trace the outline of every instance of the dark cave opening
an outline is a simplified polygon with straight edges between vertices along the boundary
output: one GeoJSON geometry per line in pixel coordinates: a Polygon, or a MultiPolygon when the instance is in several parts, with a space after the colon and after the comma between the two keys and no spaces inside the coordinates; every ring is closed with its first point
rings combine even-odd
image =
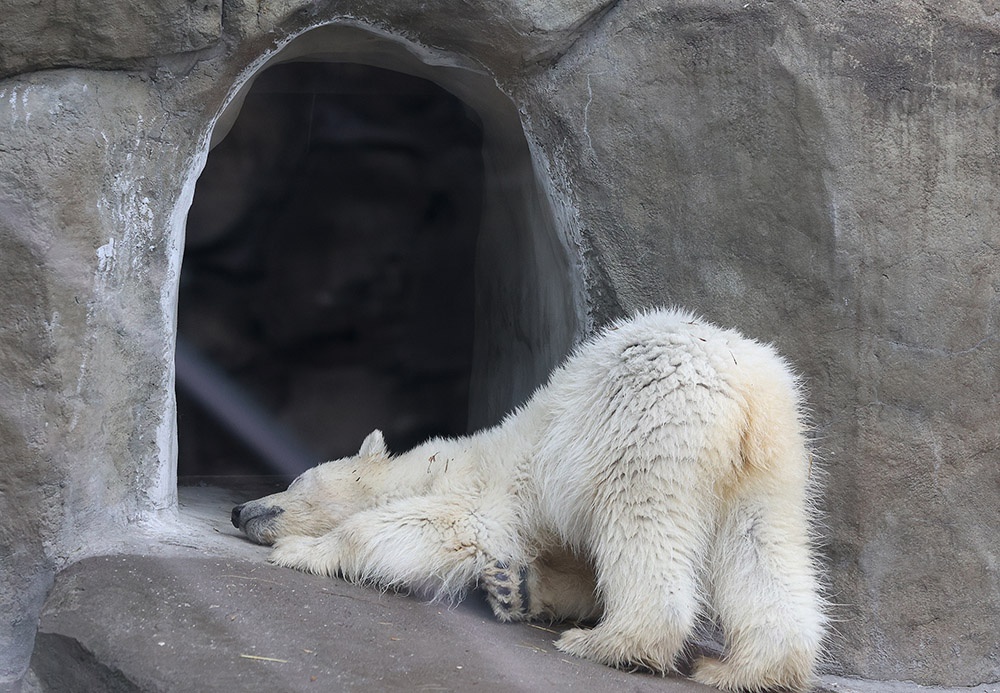
{"type": "Polygon", "coordinates": [[[390,70],[343,62],[288,62],[259,73],[230,131],[209,154],[188,217],[178,305],[178,477],[296,473],[306,466],[353,453],[367,432],[381,427],[392,449],[403,450],[431,435],[455,435],[467,432],[475,331],[476,292],[475,265],[484,201],[483,129],[476,112],[432,81],[390,70]],[[261,435],[285,441],[276,447],[258,443],[261,435]]]}

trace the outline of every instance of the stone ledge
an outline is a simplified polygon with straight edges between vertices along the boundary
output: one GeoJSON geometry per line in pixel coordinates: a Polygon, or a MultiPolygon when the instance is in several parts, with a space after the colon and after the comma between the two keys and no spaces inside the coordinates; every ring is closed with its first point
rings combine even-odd
{"type": "Polygon", "coordinates": [[[1000,683],[994,683],[971,687],[928,687],[909,682],[889,681],[872,681],[830,676],[823,676],[814,693],[1000,693],[1000,683]]]}
{"type": "MultiPolygon", "coordinates": [[[[166,523],[141,527],[114,548],[122,553],[84,558],[59,574],[43,613],[24,693],[89,689],[123,693],[166,690],[233,691],[405,690],[498,692],[548,690],[580,693],[620,690],[678,693],[715,690],[683,679],[622,672],[561,654],[551,645],[561,628],[497,623],[477,594],[453,607],[278,568],[265,562],[268,549],[247,542],[228,522],[231,505],[276,490],[276,479],[213,478],[187,480],[197,485],[179,488],[180,514],[166,523]]],[[[823,676],[815,693],[1000,693],[1000,683],[970,688],[944,688],[823,676]]]]}
{"type": "Polygon", "coordinates": [[[209,487],[181,488],[181,520],[129,540],[121,549],[132,553],[84,558],[59,574],[44,610],[26,688],[31,693],[58,690],[63,683],[90,684],[114,692],[197,690],[206,693],[240,690],[323,691],[572,691],[576,693],[619,690],[679,693],[713,690],[683,679],[628,673],[564,655],[552,646],[559,629],[497,622],[477,595],[453,607],[279,568],[265,563],[267,549],[246,542],[228,523],[228,509],[242,494],[209,487]],[[146,544],[145,555],[134,553],[146,544]]]}

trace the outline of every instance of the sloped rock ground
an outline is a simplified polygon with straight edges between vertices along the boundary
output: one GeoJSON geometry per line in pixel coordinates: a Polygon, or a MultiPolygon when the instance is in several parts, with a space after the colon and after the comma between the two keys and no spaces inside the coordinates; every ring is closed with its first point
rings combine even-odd
{"type": "MultiPolygon", "coordinates": [[[[497,623],[477,592],[458,605],[440,604],[280,568],[266,563],[267,548],[248,543],[227,521],[232,504],[272,490],[280,482],[229,478],[222,481],[232,489],[202,484],[180,488],[180,516],[157,527],[145,527],[122,543],[117,554],[83,559],[59,574],[43,613],[23,693],[135,693],[179,691],[220,692],[404,691],[506,693],[543,691],[665,693],[706,693],[716,690],[682,678],[618,671],[562,654],[551,644],[565,626],[497,623]]],[[[876,682],[823,676],[815,693],[1000,693],[1000,684],[971,688],[931,688],[903,682],[876,682]]]]}
{"type": "Polygon", "coordinates": [[[678,693],[712,690],[687,680],[618,671],[559,653],[552,644],[560,628],[498,623],[475,593],[459,605],[449,606],[271,566],[265,560],[267,549],[248,543],[227,523],[230,505],[247,497],[247,492],[198,487],[182,489],[182,519],[174,526],[157,528],[158,540],[148,535],[122,547],[123,554],[85,558],[60,574],[42,616],[27,690],[132,693],[140,691],[483,691],[628,691],[678,693]],[[137,554],[145,541],[146,556],[137,554]]]}

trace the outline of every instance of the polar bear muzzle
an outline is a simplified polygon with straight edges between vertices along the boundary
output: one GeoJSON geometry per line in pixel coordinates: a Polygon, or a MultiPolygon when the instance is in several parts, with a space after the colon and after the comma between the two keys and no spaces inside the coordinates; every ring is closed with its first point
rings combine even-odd
{"type": "Polygon", "coordinates": [[[232,525],[242,531],[252,540],[261,544],[269,544],[273,543],[275,536],[274,528],[275,518],[283,513],[284,509],[278,506],[269,506],[256,502],[249,502],[234,507],[231,515],[232,525]]]}

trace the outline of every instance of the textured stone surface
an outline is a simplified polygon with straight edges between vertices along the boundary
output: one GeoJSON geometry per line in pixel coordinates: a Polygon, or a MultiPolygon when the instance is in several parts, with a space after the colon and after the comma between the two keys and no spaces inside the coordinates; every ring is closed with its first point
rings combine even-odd
{"type": "Polygon", "coordinates": [[[0,26],[0,77],[26,71],[65,66],[96,65],[104,66],[121,65],[131,60],[152,56],[186,52],[205,48],[218,41],[221,34],[222,0],[145,0],[141,2],[126,0],[103,0],[99,2],[47,0],[13,0],[4,4],[4,19],[0,26]]]}
{"type": "MultiPolygon", "coordinates": [[[[161,167],[148,164],[152,148],[146,138],[167,132],[146,81],[120,74],[64,71],[0,83],[4,107],[0,154],[0,232],[4,275],[0,339],[3,368],[0,456],[9,462],[3,473],[0,543],[3,547],[3,611],[24,614],[14,622],[34,622],[30,611],[41,596],[22,586],[44,584],[45,571],[88,546],[111,526],[116,533],[129,518],[171,505],[168,479],[172,440],[163,415],[173,398],[170,375],[163,367],[172,338],[172,314],[161,302],[161,284],[173,276],[163,229],[172,211],[157,200],[178,195],[181,184],[168,152],[159,159],[161,167]]],[[[24,668],[18,653],[31,644],[22,628],[0,642],[0,661],[8,663],[7,675],[24,668]]]]}
{"type": "MultiPolygon", "coordinates": [[[[582,693],[625,690],[641,693],[712,693],[713,689],[681,678],[623,672],[559,653],[552,644],[559,630],[498,622],[481,596],[473,594],[460,605],[445,605],[271,566],[263,562],[268,550],[245,541],[228,522],[228,506],[217,507],[204,533],[181,537],[182,545],[154,551],[154,555],[115,555],[85,559],[59,575],[42,618],[26,693],[42,693],[70,690],[127,692],[150,691],[197,691],[204,693],[239,691],[477,691],[490,692],[576,691],[582,693]],[[228,540],[221,555],[217,547],[221,536],[228,540]],[[216,545],[207,551],[206,537],[216,545]]],[[[181,500],[206,511],[209,506],[198,495],[212,497],[214,489],[185,489],[181,500]]]]}
{"type": "MultiPolygon", "coordinates": [[[[4,18],[4,73],[35,67],[97,65],[125,70],[60,69],[0,80],[0,369],[2,609],[16,627],[0,632],[4,677],[14,681],[27,666],[31,624],[53,567],[97,551],[124,525],[173,508],[172,335],[184,217],[211,138],[225,132],[249,77],[268,60],[301,57],[360,61],[429,78],[463,99],[483,119],[486,189],[479,255],[477,349],[470,375],[474,420],[486,422],[530,391],[584,327],[646,304],[680,303],[777,345],[806,376],[828,478],[826,540],[839,625],[831,649],[831,671],[857,676],[964,686],[999,680],[1000,426],[999,418],[1000,226],[994,192],[1000,187],[1000,20],[997,3],[964,1],[937,7],[911,2],[742,2],[497,3],[357,3],[349,14],[333,3],[227,1],[220,31],[201,24],[212,11],[162,28],[167,43],[134,47],[123,29],[111,43],[119,53],[72,48],[62,27],[37,21],[42,5],[18,6],[4,18]],[[50,59],[10,66],[28,34],[50,59]],[[289,42],[307,29],[330,22],[338,25],[289,42]]],[[[79,35],[117,24],[79,21],[79,35]]]]}
{"type": "Polygon", "coordinates": [[[984,26],[898,5],[893,11],[753,3],[688,6],[659,10],[625,4],[607,17],[598,35],[580,43],[522,97],[551,157],[565,161],[582,221],[596,318],[656,301],[680,302],[777,344],[807,376],[822,453],[828,469],[828,547],[838,619],[833,669],[878,678],[957,684],[998,680],[1000,665],[996,636],[1000,603],[998,517],[991,509],[1000,491],[998,391],[1000,256],[991,188],[997,184],[997,81],[996,34],[984,26]]]}

